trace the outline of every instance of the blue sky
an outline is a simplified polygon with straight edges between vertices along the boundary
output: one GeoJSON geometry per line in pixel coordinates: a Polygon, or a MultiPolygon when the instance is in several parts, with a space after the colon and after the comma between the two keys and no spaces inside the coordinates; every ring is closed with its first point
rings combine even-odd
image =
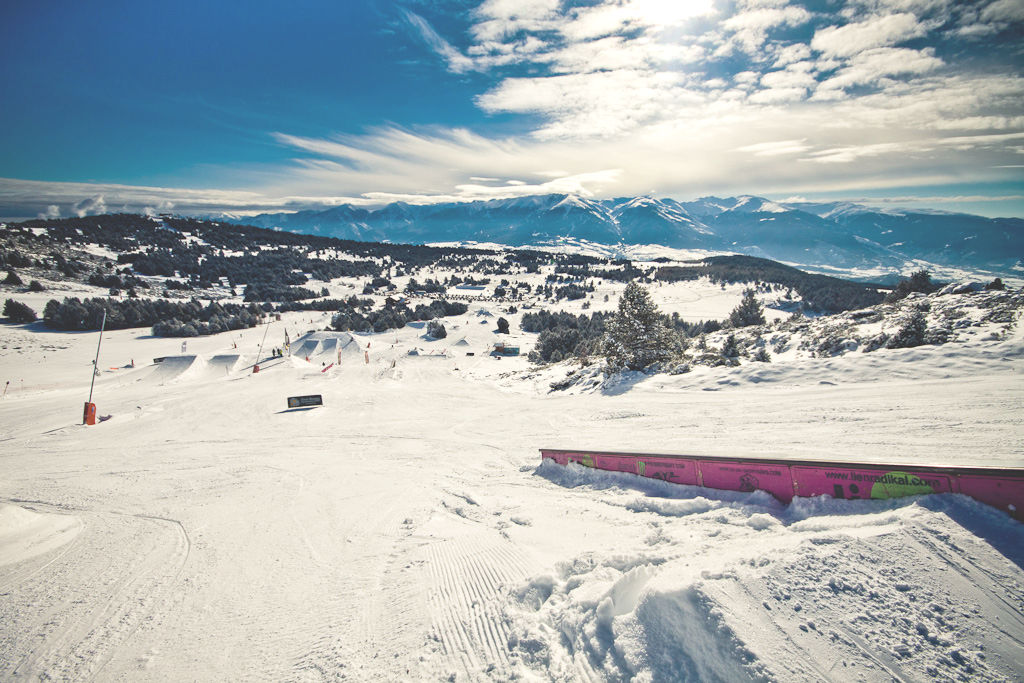
{"type": "Polygon", "coordinates": [[[6,98],[0,113],[0,216],[77,215],[107,211],[252,212],[405,201],[427,203],[567,192],[597,197],[652,195],[689,199],[708,194],[757,194],[774,198],[840,199],[1024,217],[1024,1],[870,0],[842,3],[775,0],[534,0],[246,3],[242,4],[100,2],[5,3],[0,10],[0,87],[6,98]]]}

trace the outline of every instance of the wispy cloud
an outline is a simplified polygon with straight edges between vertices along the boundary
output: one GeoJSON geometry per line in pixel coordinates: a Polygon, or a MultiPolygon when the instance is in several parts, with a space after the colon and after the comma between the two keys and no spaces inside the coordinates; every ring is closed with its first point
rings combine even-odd
{"type": "MultiPolygon", "coordinates": [[[[291,180],[299,187],[351,189],[366,185],[390,188],[361,193],[362,198],[385,202],[389,197],[420,202],[497,198],[549,192],[569,192],[599,196],[654,193],[688,197],[704,193],[757,191],[762,192],[829,191],[838,188],[892,188],[956,183],[962,180],[957,161],[968,149],[981,167],[976,177],[986,181],[998,181],[1001,171],[991,168],[1019,158],[1011,148],[1017,134],[942,136],[919,132],[911,139],[902,131],[875,133],[866,138],[862,128],[839,125],[817,130],[812,125],[822,114],[812,109],[800,116],[787,109],[762,109],[754,116],[742,107],[694,127],[663,122],[593,144],[581,145],[572,138],[492,139],[468,131],[377,129],[364,136],[321,141],[279,135],[281,142],[305,151],[315,150],[332,155],[315,163],[303,159],[291,180]]],[[[835,105],[826,110],[834,112],[853,105],[835,105]]]]}
{"type": "Polygon", "coordinates": [[[866,196],[855,199],[856,202],[868,204],[926,205],[977,203],[997,203],[1024,200],[1024,194],[1001,194],[999,195],[900,195],[888,197],[876,197],[866,196]]]}
{"type": "Polygon", "coordinates": [[[758,143],[738,148],[737,151],[744,152],[748,152],[757,156],[775,156],[800,153],[811,149],[802,138],[801,140],[787,140],[771,142],[758,143]]]}
{"type": "Polygon", "coordinates": [[[405,19],[431,49],[445,59],[452,72],[461,73],[472,70],[475,66],[473,61],[461,53],[435,31],[431,25],[421,16],[405,9],[403,13],[405,19]]]}
{"type": "Polygon", "coordinates": [[[225,212],[256,213],[264,211],[293,210],[315,206],[329,207],[345,203],[364,204],[373,203],[362,196],[342,196],[279,195],[245,190],[192,189],[100,183],[79,183],[32,181],[0,177],[0,215],[24,218],[34,216],[42,218],[55,218],[65,216],[82,216],[110,212],[153,213],[159,211],[172,211],[185,214],[199,214],[225,212]]]}

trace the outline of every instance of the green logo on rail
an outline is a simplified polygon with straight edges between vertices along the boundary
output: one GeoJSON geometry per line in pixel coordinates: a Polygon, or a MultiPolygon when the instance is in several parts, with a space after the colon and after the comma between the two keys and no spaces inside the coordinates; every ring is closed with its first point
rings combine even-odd
{"type": "Polygon", "coordinates": [[[933,493],[937,487],[938,483],[923,479],[915,475],[897,471],[892,471],[880,476],[872,483],[870,497],[874,499],[885,499],[933,493]]]}

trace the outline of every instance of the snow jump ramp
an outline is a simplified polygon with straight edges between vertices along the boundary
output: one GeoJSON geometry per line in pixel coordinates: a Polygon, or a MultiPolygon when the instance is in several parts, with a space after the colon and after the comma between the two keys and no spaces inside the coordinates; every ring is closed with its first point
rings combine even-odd
{"type": "Polygon", "coordinates": [[[146,375],[142,380],[154,383],[161,384],[190,377],[199,374],[206,364],[198,355],[187,355],[168,356],[161,359],[154,367],[153,371],[146,375]]]}
{"type": "Polygon", "coordinates": [[[210,375],[217,376],[227,375],[233,372],[243,365],[243,361],[242,354],[222,354],[213,356],[207,363],[207,368],[210,375]]]}
{"type": "Polygon", "coordinates": [[[333,360],[337,360],[339,355],[343,358],[347,356],[362,356],[362,349],[352,335],[346,332],[311,332],[297,339],[291,346],[291,356],[300,358],[311,357],[328,353],[333,360]]]}
{"type": "Polygon", "coordinates": [[[772,459],[541,449],[542,459],[550,459],[562,465],[573,463],[602,470],[626,472],[679,484],[742,492],[765,491],[787,505],[796,497],[830,496],[847,499],[884,499],[935,493],[959,493],[1007,512],[1013,518],[1024,521],[1024,468],[936,466],[772,459]]]}
{"type": "Polygon", "coordinates": [[[159,384],[182,381],[196,381],[214,379],[226,377],[252,363],[253,357],[235,353],[213,355],[209,360],[197,355],[166,356],[154,365],[152,370],[139,380],[159,384]]]}

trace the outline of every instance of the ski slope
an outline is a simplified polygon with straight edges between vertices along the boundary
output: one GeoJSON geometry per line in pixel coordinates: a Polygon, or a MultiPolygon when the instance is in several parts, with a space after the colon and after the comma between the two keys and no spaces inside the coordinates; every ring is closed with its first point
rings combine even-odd
{"type": "MultiPolygon", "coordinates": [[[[79,425],[98,334],[60,334],[22,325],[0,327],[0,380],[12,380],[0,416],[0,680],[586,680],[1010,681],[1024,678],[1024,525],[963,496],[930,496],[888,501],[800,499],[785,507],[764,493],[728,493],[540,462],[539,447],[558,447],[921,463],[1023,466],[1024,339],[1018,329],[1003,340],[695,371],[681,376],[625,374],[584,391],[548,392],[571,366],[532,370],[524,357],[490,358],[495,316],[478,315],[476,303],[465,316],[445,320],[449,339],[428,340],[419,326],[373,335],[324,333],[325,316],[298,312],[260,328],[179,342],[129,330],[105,333],[93,401],[109,420],[90,428],[79,425]],[[323,407],[288,411],[287,396],[322,394],[323,407]],[[287,326],[294,355],[271,359],[268,348],[282,344],[287,326]]],[[[532,335],[514,338],[527,352],[532,335]]]]}

